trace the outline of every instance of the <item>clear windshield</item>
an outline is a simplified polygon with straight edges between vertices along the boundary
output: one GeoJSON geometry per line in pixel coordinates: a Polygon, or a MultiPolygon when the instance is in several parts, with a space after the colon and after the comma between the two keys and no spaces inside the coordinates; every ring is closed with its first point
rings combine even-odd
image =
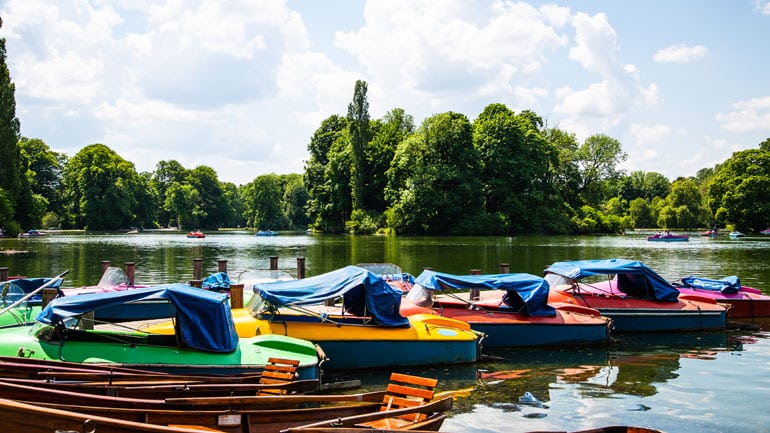
{"type": "Polygon", "coordinates": [[[414,304],[419,306],[426,307],[432,307],[433,303],[433,291],[426,289],[419,284],[415,284],[405,297],[405,299],[414,304]]]}
{"type": "MultiPolygon", "coordinates": [[[[17,286],[12,281],[3,283],[0,289],[2,296],[2,308],[8,307],[16,303],[25,296],[25,292],[21,288],[17,286]]],[[[24,301],[14,306],[20,308],[26,308],[28,302],[24,301]]]]}
{"type": "Polygon", "coordinates": [[[254,285],[260,283],[264,283],[280,281],[286,281],[296,279],[289,273],[282,270],[246,270],[239,274],[236,280],[236,284],[243,284],[245,290],[253,290],[254,285]]]}
{"type": "Polygon", "coordinates": [[[122,268],[116,267],[108,267],[105,271],[100,280],[97,286],[103,288],[108,288],[117,287],[123,285],[128,285],[129,281],[125,273],[122,268]]]}
{"type": "Polygon", "coordinates": [[[250,315],[254,317],[258,317],[268,305],[264,300],[258,293],[254,293],[248,302],[245,307],[249,312],[250,315]]]}
{"type": "Polygon", "coordinates": [[[403,279],[403,274],[401,268],[397,265],[389,263],[363,263],[355,265],[365,269],[375,274],[380,276],[384,279],[388,281],[399,281],[403,279]]]}
{"type": "Polygon", "coordinates": [[[552,273],[546,273],[544,278],[549,285],[550,289],[555,289],[559,288],[561,289],[568,288],[572,287],[573,280],[564,276],[552,273]]]}

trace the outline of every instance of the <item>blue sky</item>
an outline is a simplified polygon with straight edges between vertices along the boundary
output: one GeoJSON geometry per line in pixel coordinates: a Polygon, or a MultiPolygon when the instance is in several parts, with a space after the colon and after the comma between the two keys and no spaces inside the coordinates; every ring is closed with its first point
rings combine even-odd
{"type": "Polygon", "coordinates": [[[323,119],[335,114],[345,115],[357,79],[367,80],[371,118],[379,118],[392,108],[402,108],[420,123],[433,114],[450,111],[462,113],[473,121],[488,103],[503,103],[515,111],[533,110],[551,125],[575,134],[580,141],[598,132],[619,139],[629,156],[622,169],[660,172],[672,180],[723,161],[736,151],[755,147],[770,135],[770,0],[591,1],[531,2],[451,0],[266,0],[0,0],[1,36],[6,38],[7,62],[14,82],[22,136],[42,139],[53,149],[71,156],[88,144],[103,143],[134,164],[139,171],[152,171],[158,161],[174,159],[189,169],[202,164],[214,167],[222,181],[244,184],[265,173],[302,173],[310,138],[323,119]]]}

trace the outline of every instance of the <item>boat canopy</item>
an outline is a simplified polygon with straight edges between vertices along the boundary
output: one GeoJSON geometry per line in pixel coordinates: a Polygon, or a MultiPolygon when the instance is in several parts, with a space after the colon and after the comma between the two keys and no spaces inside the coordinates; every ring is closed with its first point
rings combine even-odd
{"type": "Polygon", "coordinates": [[[729,276],[718,280],[695,277],[696,276],[689,276],[681,279],[683,287],[690,288],[717,291],[726,294],[733,294],[738,292],[741,287],[740,279],[736,276],[729,276]]]}
{"type": "MultiPolygon", "coordinates": [[[[44,277],[42,278],[21,278],[8,281],[0,284],[0,291],[2,291],[3,302],[9,304],[18,300],[24,296],[36,290],[53,279],[44,277]]],[[[39,305],[42,301],[42,293],[38,293],[28,298],[27,303],[33,305],[39,305]]],[[[47,287],[51,288],[60,289],[63,279],[59,278],[47,287]]]]}
{"type": "Polygon", "coordinates": [[[663,278],[641,262],[624,259],[608,259],[606,260],[589,260],[557,262],[546,268],[545,273],[551,273],[575,280],[579,280],[586,277],[597,275],[617,275],[617,289],[631,297],[645,298],[665,302],[674,302],[678,299],[679,291],[663,278]]]}
{"type": "Polygon", "coordinates": [[[166,285],[111,292],[89,294],[57,298],[52,301],[41,311],[36,320],[45,324],[63,324],[66,319],[81,315],[102,308],[112,308],[128,303],[147,301],[165,300],[174,305],[176,313],[176,327],[179,338],[188,347],[204,351],[228,353],[234,351],[238,344],[238,337],[233,323],[227,295],[199,289],[183,284],[171,284],[166,285]]]}
{"type": "Polygon", "coordinates": [[[487,290],[494,289],[507,291],[503,298],[503,303],[514,310],[532,316],[556,316],[556,310],[548,304],[549,284],[542,278],[531,274],[521,273],[474,275],[465,275],[461,276],[425,270],[415,279],[415,287],[420,286],[426,289],[432,290],[472,289],[487,290]]]}
{"type": "Polygon", "coordinates": [[[403,292],[390,286],[383,278],[365,269],[350,265],[327,273],[303,279],[254,284],[254,290],[264,301],[277,307],[284,306],[296,306],[320,304],[327,300],[342,296],[344,310],[359,316],[371,316],[373,323],[385,326],[409,326],[409,320],[400,315],[399,310],[403,292]]]}

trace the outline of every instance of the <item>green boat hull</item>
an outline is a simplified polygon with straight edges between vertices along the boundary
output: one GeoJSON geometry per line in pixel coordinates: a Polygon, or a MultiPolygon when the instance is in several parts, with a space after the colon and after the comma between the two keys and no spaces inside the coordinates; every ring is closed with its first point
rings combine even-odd
{"type": "Polygon", "coordinates": [[[207,352],[179,347],[175,335],[157,335],[134,332],[121,332],[101,330],[62,330],[46,325],[29,326],[0,329],[0,356],[18,356],[46,360],[74,362],[86,364],[105,364],[132,368],[183,374],[227,374],[254,373],[261,372],[270,357],[300,360],[299,379],[319,379],[318,358],[315,346],[308,341],[279,335],[265,335],[240,339],[235,351],[228,353],[207,352]]]}
{"type": "Polygon", "coordinates": [[[36,323],[35,318],[41,311],[41,306],[34,306],[28,307],[23,307],[13,308],[0,315],[0,328],[30,325],[36,323]]]}

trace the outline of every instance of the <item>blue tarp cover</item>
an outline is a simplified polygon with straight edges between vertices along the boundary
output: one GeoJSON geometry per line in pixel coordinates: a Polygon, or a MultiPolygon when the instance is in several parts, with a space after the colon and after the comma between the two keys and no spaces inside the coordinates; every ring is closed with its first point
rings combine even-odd
{"type": "Polygon", "coordinates": [[[102,308],[114,307],[131,302],[155,300],[166,300],[174,304],[176,311],[177,330],[179,337],[188,347],[205,351],[229,353],[237,348],[238,340],[226,294],[216,293],[181,284],[166,285],[120,291],[57,298],[48,304],[37,317],[38,321],[47,324],[58,324],[69,318],[102,308]]]}
{"type": "Polygon", "coordinates": [[[730,276],[718,280],[702,278],[691,276],[689,276],[681,279],[683,287],[716,291],[726,294],[730,294],[737,293],[741,287],[741,284],[737,276],[730,276]]]}
{"type": "Polygon", "coordinates": [[[401,298],[403,293],[399,290],[392,287],[383,279],[377,275],[365,269],[352,265],[323,274],[303,279],[265,283],[258,283],[254,285],[254,292],[267,302],[276,306],[308,305],[321,304],[325,300],[342,296],[344,309],[358,316],[371,315],[373,323],[385,326],[408,326],[410,322],[399,313],[401,298]]]}
{"type": "Polygon", "coordinates": [[[530,316],[556,316],[555,309],[547,304],[548,300],[549,284],[542,278],[534,275],[523,273],[475,275],[466,275],[462,276],[425,270],[415,279],[415,283],[429,290],[474,289],[486,290],[493,289],[508,291],[503,298],[504,303],[514,309],[530,316]]]}
{"type": "Polygon", "coordinates": [[[624,259],[609,259],[607,260],[588,260],[557,262],[548,267],[545,272],[560,275],[575,280],[579,280],[585,277],[596,275],[617,275],[617,288],[631,297],[644,298],[665,302],[674,302],[678,299],[679,291],[662,277],[640,262],[624,259]]]}
{"type": "MultiPolygon", "coordinates": [[[[32,292],[51,280],[51,278],[40,277],[42,278],[31,278],[15,279],[0,285],[0,290],[5,293],[9,293],[13,300],[19,299],[25,295],[32,292]],[[14,286],[21,290],[24,293],[14,292],[10,287],[6,287],[6,285],[14,286]]],[[[42,292],[39,292],[28,299],[26,303],[33,305],[39,305],[42,301],[42,292]]],[[[58,280],[47,287],[59,289],[64,279],[59,278],[58,280]]]]}
{"type": "Polygon", "coordinates": [[[231,282],[226,272],[219,272],[206,277],[202,282],[201,287],[204,289],[214,291],[228,291],[230,288],[231,282]]]}

